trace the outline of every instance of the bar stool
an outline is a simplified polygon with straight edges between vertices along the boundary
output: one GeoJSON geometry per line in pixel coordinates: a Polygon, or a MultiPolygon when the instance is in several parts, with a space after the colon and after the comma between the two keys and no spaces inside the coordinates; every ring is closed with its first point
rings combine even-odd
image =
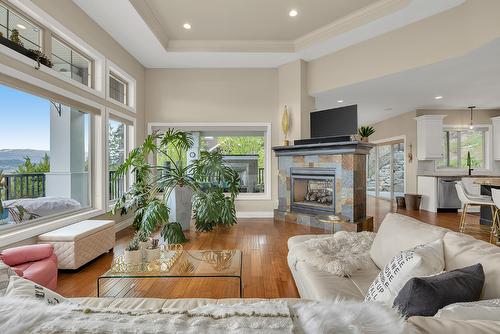
{"type": "Polygon", "coordinates": [[[492,229],[490,237],[490,243],[493,243],[494,238],[496,238],[495,243],[496,245],[498,242],[500,230],[500,189],[495,189],[493,188],[491,189],[492,193],[492,199],[495,205],[495,211],[493,217],[493,222],[492,229]]]}
{"type": "MultiPolygon", "coordinates": [[[[459,232],[463,234],[466,224],[466,217],[469,206],[481,206],[486,205],[491,207],[493,217],[495,205],[492,200],[489,196],[474,196],[468,195],[462,182],[463,181],[458,181],[455,186],[457,191],[458,196],[463,205],[462,213],[459,225],[459,232]]],[[[490,237],[491,240],[491,234],[490,237]]]]}

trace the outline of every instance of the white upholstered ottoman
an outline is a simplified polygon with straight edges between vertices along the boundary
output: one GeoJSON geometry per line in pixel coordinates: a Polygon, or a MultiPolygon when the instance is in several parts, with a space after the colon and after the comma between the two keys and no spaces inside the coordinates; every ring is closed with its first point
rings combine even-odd
{"type": "Polygon", "coordinates": [[[58,260],[58,269],[76,269],[87,263],[102,254],[107,252],[113,248],[115,244],[115,225],[114,221],[92,220],[86,220],[38,236],[38,243],[45,243],[52,244],[58,260]]]}

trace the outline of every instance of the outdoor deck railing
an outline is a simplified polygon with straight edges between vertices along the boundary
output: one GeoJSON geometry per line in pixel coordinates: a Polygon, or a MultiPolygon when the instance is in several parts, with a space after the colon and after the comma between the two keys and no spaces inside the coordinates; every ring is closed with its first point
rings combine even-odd
{"type": "Polygon", "coordinates": [[[31,174],[5,174],[6,188],[3,194],[3,200],[9,200],[23,198],[31,198],[44,197],[46,191],[45,182],[46,178],[44,173],[35,173],[31,174]]]}
{"type": "Polygon", "coordinates": [[[114,171],[109,171],[109,192],[110,200],[115,200],[119,198],[124,192],[124,178],[122,177],[115,179],[115,176],[116,172],[114,171]]]}

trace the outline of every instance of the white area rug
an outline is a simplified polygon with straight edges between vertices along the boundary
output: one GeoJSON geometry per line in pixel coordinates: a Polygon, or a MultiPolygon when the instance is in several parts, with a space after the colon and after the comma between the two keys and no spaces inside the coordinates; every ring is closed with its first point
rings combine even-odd
{"type": "Polygon", "coordinates": [[[341,277],[350,276],[354,271],[365,268],[372,262],[369,253],[375,234],[371,232],[352,232],[340,231],[331,236],[314,238],[306,241],[301,245],[300,244],[290,250],[291,256],[295,257],[297,261],[303,261],[308,263],[322,271],[328,272],[341,277]]]}

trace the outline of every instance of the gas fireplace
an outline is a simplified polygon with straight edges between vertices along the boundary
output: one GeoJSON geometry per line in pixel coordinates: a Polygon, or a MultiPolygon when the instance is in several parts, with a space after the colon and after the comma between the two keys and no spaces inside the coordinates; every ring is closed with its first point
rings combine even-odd
{"type": "Polygon", "coordinates": [[[291,168],[291,189],[290,193],[291,199],[290,203],[292,211],[298,211],[323,214],[328,213],[335,214],[335,169],[325,168],[291,168]]]}

